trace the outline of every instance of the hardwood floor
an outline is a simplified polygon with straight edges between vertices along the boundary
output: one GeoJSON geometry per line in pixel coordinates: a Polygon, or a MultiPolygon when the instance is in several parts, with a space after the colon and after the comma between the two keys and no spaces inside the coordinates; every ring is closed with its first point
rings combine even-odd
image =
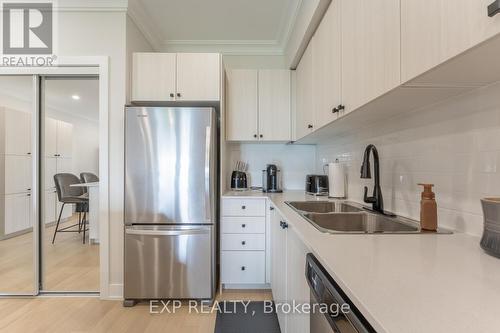
{"type": "MultiPolygon", "coordinates": [[[[33,299],[0,299],[0,332],[50,332],[54,333],[71,332],[79,333],[92,332],[161,332],[196,333],[214,333],[216,312],[206,314],[200,313],[189,313],[187,304],[175,313],[163,313],[151,314],[148,302],[131,308],[123,308],[121,301],[102,301],[96,298],[35,298],[33,299]]],[[[218,300],[271,300],[273,295],[268,291],[226,291],[219,295],[218,300]]]]}
{"type": "MultiPolygon", "coordinates": [[[[44,254],[44,289],[55,291],[99,291],[99,246],[95,244],[82,244],[82,234],[74,233],[57,233],[55,244],[51,243],[55,225],[45,228],[43,244],[44,254]]],[[[0,292],[28,292],[32,291],[34,274],[33,269],[33,234],[30,232],[19,236],[0,241],[0,292]]],[[[76,216],[67,222],[61,225],[68,225],[76,223],[76,216]]]]}

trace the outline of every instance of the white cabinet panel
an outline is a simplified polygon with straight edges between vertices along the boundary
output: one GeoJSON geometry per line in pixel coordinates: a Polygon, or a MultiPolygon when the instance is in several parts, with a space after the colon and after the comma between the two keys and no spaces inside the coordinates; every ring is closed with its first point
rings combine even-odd
{"type": "Polygon", "coordinates": [[[51,223],[56,221],[57,198],[57,194],[55,190],[47,190],[45,191],[44,192],[44,214],[45,218],[44,221],[46,224],[51,223]]]}
{"type": "Polygon", "coordinates": [[[223,233],[258,234],[264,234],[266,231],[266,217],[250,217],[228,216],[223,216],[221,223],[221,232],[223,233]]]}
{"type": "Polygon", "coordinates": [[[402,60],[402,78],[404,83],[409,80],[497,34],[500,32],[500,14],[493,17],[487,17],[487,7],[493,0],[401,0],[402,60]]]}
{"type": "MultiPolygon", "coordinates": [[[[287,299],[289,303],[294,301],[301,304],[308,303],[310,302],[310,293],[308,284],[305,275],[306,256],[309,251],[307,247],[302,242],[291,226],[288,227],[287,234],[287,241],[286,245],[287,261],[286,269],[287,283],[287,299]]],[[[292,312],[287,315],[287,333],[309,333],[310,329],[310,318],[309,314],[303,313],[294,313],[292,312]]]]}
{"type": "Polygon", "coordinates": [[[227,82],[226,87],[226,139],[232,141],[247,141],[258,140],[258,74],[257,70],[227,70],[226,77],[227,82]]]}
{"type": "Polygon", "coordinates": [[[132,82],[132,100],[137,101],[164,101],[175,100],[176,84],[176,53],[133,53],[133,59],[132,82]]]}
{"type": "Polygon", "coordinates": [[[251,199],[229,198],[224,198],[222,208],[222,216],[266,216],[266,199],[251,199]]]}
{"type": "Polygon", "coordinates": [[[177,53],[177,90],[176,100],[189,101],[218,101],[220,98],[220,78],[221,74],[220,65],[220,55],[215,53],[177,53]]]}
{"type": "MultiPolygon", "coordinates": [[[[342,102],[347,113],[363,105],[396,87],[401,84],[400,71],[400,0],[383,0],[375,1],[353,0],[341,0],[342,28],[342,102]]],[[[421,52],[427,48],[422,47],[421,52]]]]}
{"type": "Polygon", "coordinates": [[[31,196],[25,193],[23,194],[6,195],[4,198],[5,202],[5,226],[4,233],[8,234],[20,231],[27,229],[31,227],[31,196]]]}
{"type": "Polygon", "coordinates": [[[72,158],[73,142],[73,125],[62,121],[57,121],[57,155],[61,157],[68,158],[72,158]]]}
{"type": "Polygon", "coordinates": [[[58,121],[51,118],[45,117],[45,128],[44,132],[45,140],[44,148],[46,149],[44,153],[46,157],[55,157],[57,154],[57,135],[58,121]]]}
{"type": "Polygon", "coordinates": [[[314,130],[314,126],[315,120],[314,120],[313,97],[313,79],[312,56],[312,45],[310,44],[303,55],[299,64],[296,70],[296,91],[295,130],[296,140],[300,139],[314,130]]]}
{"type": "Polygon", "coordinates": [[[338,117],[338,112],[333,113],[333,109],[341,105],[341,76],[342,72],[341,51],[341,25],[340,0],[333,0],[330,5],[314,35],[312,40],[313,56],[313,80],[315,124],[316,129],[329,123],[338,117]]]}
{"type": "Polygon", "coordinates": [[[259,70],[258,75],[258,100],[259,140],[270,141],[289,141],[291,138],[291,121],[290,90],[290,71],[286,70],[259,70]]]}
{"type": "Polygon", "coordinates": [[[50,189],[55,187],[54,178],[53,179],[54,176],[57,172],[57,160],[59,160],[55,157],[46,157],[44,161],[45,161],[44,168],[44,186],[43,184],[44,189],[50,189]]]}
{"type": "Polygon", "coordinates": [[[222,283],[233,284],[261,284],[265,283],[265,251],[221,251],[221,277],[222,283]]]}
{"type": "MultiPolygon", "coordinates": [[[[271,283],[273,298],[275,302],[280,303],[287,301],[287,265],[286,230],[281,228],[280,223],[283,219],[275,209],[271,211],[270,229],[271,235],[271,283]]],[[[281,312],[277,313],[281,331],[282,332],[287,332],[286,319],[286,315],[281,312]]]]}
{"type": "Polygon", "coordinates": [[[5,155],[5,193],[8,194],[22,193],[30,191],[32,186],[32,164],[31,166],[32,161],[31,156],[9,155],[5,155]]]}
{"type": "Polygon", "coordinates": [[[31,153],[31,115],[30,113],[14,110],[7,109],[5,108],[3,112],[5,112],[5,153],[7,154],[26,155],[31,153]]]}
{"type": "Polygon", "coordinates": [[[57,158],[56,167],[56,173],[73,173],[72,163],[72,159],[70,158],[57,158]]]}
{"type": "Polygon", "coordinates": [[[223,251],[265,251],[266,246],[265,241],[265,234],[221,234],[221,247],[223,251]]]}

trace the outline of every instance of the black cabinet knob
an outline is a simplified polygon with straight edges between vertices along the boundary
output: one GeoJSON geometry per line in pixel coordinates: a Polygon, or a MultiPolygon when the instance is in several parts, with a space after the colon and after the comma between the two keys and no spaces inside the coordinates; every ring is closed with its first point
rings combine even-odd
{"type": "Polygon", "coordinates": [[[246,245],[246,242],[244,241],[241,242],[242,245],[246,245]]]}
{"type": "Polygon", "coordinates": [[[27,155],[31,155],[31,152],[28,152],[27,155]]]}
{"type": "Polygon", "coordinates": [[[245,210],[246,208],[246,206],[244,205],[240,207],[242,208],[241,209],[245,210]]]}
{"type": "Polygon", "coordinates": [[[177,97],[181,97],[181,93],[177,93],[177,95],[176,93],[177,97]]]}
{"type": "Polygon", "coordinates": [[[272,212],[274,209],[274,207],[271,206],[270,209],[272,212]]]}
{"type": "Polygon", "coordinates": [[[170,97],[172,98],[175,97],[174,93],[170,93],[170,97]]]}
{"type": "Polygon", "coordinates": [[[284,229],[288,228],[288,224],[286,222],[282,221],[280,221],[280,225],[282,229],[284,229]]]}
{"type": "Polygon", "coordinates": [[[345,110],[345,106],[341,104],[342,105],[340,105],[337,107],[338,111],[342,111],[345,110]]]}
{"type": "Polygon", "coordinates": [[[245,271],[246,267],[245,266],[241,266],[241,270],[244,271],[245,271]]]}
{"type": "Polygon", "coordinates": [[[254,134],[254,138],[257,138],[258,137],[257,134],[254,134]]]}
{"type": "Polygon", "coordinates": [[[259,138],[263,138],[263,134],[258,135],[261,137],[259,138]]]}
{"type": "Polygon", "coordinates": [[[337,107],[335,107],[332,109],[332,113],[338,113],[339,111],[337,107]]]}
{"type": "Polygon", "coordinates": [[[243,229],[244,228],[246,227],[246,224],[243,224],[241,225],[243,229]]]}
{"type": "Polygon", "coordinates": [[[313,127],[313,125],[309,124],[307,127],[307,128],[312,129],[313,127]]]}

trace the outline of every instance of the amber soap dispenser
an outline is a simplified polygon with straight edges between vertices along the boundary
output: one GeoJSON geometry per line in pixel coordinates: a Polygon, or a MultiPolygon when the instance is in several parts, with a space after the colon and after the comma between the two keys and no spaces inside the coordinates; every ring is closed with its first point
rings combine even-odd
{"type": "Polygon", "coordinates": [[[421,194],[421,204],[420,219],[421,229],[429,231],[437,231],[437,204],[435,200],[435,194],[432,190],[433,184],[417,184],[423,186],[424,190],[421,194]]]}

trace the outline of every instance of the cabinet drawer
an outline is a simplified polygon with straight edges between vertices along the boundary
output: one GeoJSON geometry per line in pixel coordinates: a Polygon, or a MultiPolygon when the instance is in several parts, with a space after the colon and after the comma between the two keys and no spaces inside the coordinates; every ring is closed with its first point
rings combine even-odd
{"type": "Polygon", "coordinates": [[[265,250],[265,234],[222,234],[221,237],[221,246],[222,250],[253,251],[265,250]]]}
{"type": "Polygon", "coordinates": [[[221,230],[222,233],[227,233],[232,234],[236,233],[251,234],[265,234],[265,217],[222,217],[221,230]]]}
{"type": "Polygon", "coordinates": [[[250,284],[258,284],[265,283],[265,251],[221,251],[221,277],[222,283],[241,284],[249,283],[250,284]]]}
{"type": "Polygon", "coordinates": [[[226,198],[223,200],[222,211],[222,216],[265,216],[266,210],[265,211],[266,205],[265,199],[250,199],[230,198],[226,198]]]}

